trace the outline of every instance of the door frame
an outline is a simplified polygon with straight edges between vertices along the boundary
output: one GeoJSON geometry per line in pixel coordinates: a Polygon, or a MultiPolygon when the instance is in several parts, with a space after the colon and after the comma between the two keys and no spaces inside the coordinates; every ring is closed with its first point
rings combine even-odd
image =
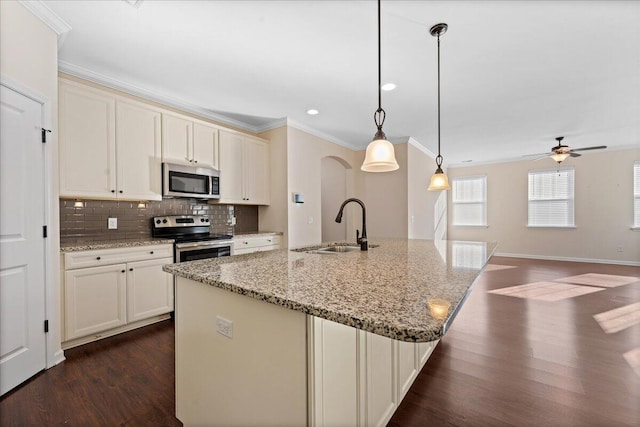
{"type": "Polygon", "coordinates": [[[43,224],[48,226],[48,236],[44,242],[45,317],[49,322],[49,331],[46,335],[45,344],[46,362],[45,367],[48,369],[65,360],[64,353],[61,347],[61,310],[59,260],[59,215],[58,182],[56,162],[57,158],[57,123],[54,127],[52,117],[53,112],[51,100],[47,97],[22,83],[3,74],[0,74],[0,84],[40,104],[42,113],[41,121],[43,128],[53,130],[47,134],[47,142],[44,146],[44,201],[43,224]]]}

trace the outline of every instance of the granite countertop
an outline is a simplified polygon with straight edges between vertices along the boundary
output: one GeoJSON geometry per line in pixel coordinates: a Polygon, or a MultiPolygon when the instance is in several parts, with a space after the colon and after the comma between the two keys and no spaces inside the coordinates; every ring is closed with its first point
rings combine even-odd
{"type": "Polygon", "coordinates": [[[336,254],[322,254],[303,252],[317,247],[289,250],[285,249],[166,265],[162,268],[166,272],[305,313],[402,341],[418,342],[433,341],[443,336],[470,291],[472,285],[495,251],[496,243],[417,240],[375,240],[380,245],[366,252],[358,251],[336,254]],[[436,318],[430,313],[429,301],[442,300],[450,303],[450,308],[443,319],[436,318]]]}
{"type": "Polygon", "coordinates": [[[143,246],[153,245],[174,244],[174,239],[148,238],[146,239],[135,240],[129,239],[105,241],[85,242],[61,244],[60,251],[63,253],[91,250],[106,249],[121,248],[143,246]]]}

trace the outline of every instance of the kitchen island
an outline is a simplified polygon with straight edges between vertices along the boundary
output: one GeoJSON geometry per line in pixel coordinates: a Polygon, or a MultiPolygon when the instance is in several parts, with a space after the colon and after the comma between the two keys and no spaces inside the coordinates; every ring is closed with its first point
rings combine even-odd
{"type": "Polygon", "coordinates": [[[379,240],[379,246],[366,251],[325,254],[315,253],[313,247],[297,251],[281,250],[168,265],[163,269],[177,276],[176,295],[176,416],[187,425],[377,425],[386,423],[439,339],[445,334],[470,291],[472,285],[496,249],[494,243],[414,240],[379,240]]]}

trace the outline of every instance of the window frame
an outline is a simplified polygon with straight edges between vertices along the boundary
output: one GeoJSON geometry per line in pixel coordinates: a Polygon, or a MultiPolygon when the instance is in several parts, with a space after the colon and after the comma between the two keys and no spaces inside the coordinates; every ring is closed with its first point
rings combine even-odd
{"type": "Polygon", "coordinates": [[[471,175],[465,176],[452,177],[451,203],[452,205],[452,226],[461,227],[488,227],[487,209],[488,201],[488,194],[487,175],[471,175]],[[457,182],[462,181],[468,181],[477,180],[480,179],[483,181],[483,197],[481,201],[455,201],[455,192],[454,188],[457,182]],[[456,205],[482,205],[482,224],[470,224],[458,223],[456,220],[456,205]]]}
{"type": "Polygon", "coordinates": [[[574,167],[558,167],[560,168],[546,169],[529,170],[527,176],[527,228],[536,228],[571,229],[576,228],[575,221],[575,186],[576,180],[574,167]],[[532,175],[552,174],[560,173],[564,172],[571,172],[571,198],[556,198],[538,199],[532,200],[530,192],[531,178],[532,175]],[[552,201],[566,201],[571,203],[570,207],[570,216],[566,224],[531,224],[531,204],[548,202],[552,201]]]}
{"type": "Polygon", "coordinates": [[[631,229],[636,231],[640,231],[640,160],[635,160],[633,164],[633,204],[633,225],[631,229]]]}

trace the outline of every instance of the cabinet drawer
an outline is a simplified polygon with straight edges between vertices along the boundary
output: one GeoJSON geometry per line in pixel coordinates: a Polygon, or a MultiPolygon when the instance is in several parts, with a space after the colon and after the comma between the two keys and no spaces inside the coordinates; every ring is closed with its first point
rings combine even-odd
{"type": "Polygon", "coordinates": [[[281,238],[281,236],[273,235],[270,235],[262,237],[254,237],[242,239],[234,239],[234,251],[251,248],[256,248],[264,246],[275,246],[279,247],[281,238]]]}
{"type": "Polygon", "coordinates": [[[92,250],[66,253],[64,254],[65,270],[116,264],[137,261],[173,257],[173,245],[154,245],[123,248],[92,250]]]}

